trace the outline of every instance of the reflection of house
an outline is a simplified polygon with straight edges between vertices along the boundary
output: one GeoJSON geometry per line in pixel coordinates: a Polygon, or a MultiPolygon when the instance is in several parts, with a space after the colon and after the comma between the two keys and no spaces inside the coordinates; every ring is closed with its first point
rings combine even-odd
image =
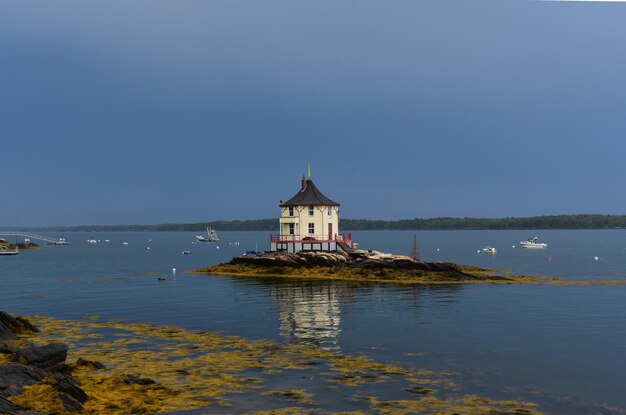
{"type": "Polygon", "coordinates": [[[286,337],[291,341],[295,341],[319,345],[325,348],[335,348],[340,331],[340,306],[341,296],[340,290],[335,284],[321,285],[290,285],[276,285],[272,287],[272,298],[278,301],[282,335],[286,337]]]}
{"type": "Polygon", "coordinates": [[[351,235],[339,235],[339,204],[323,195],[311,180],[310,176],[302,178],[301,187],[297,194],[288,201],[280,203],[281,215],[279,222],[279,235],[270,234],[270,251],[279,251],[298,252],[304,250],[320,250],[327,251],[346,250],[352,248],[352,242],[351,235]]]}

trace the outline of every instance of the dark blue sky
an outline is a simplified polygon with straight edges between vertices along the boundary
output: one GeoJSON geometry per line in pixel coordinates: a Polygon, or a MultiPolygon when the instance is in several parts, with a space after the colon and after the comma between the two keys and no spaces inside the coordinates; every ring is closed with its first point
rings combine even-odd
{"type": "Polygon", "coordinates": [[[188,1],[24,2],[20,0],[0,3],[0,168],[0,226],[189,222],[223,219],[276,217],[278,201],[294,195],[310,161],[314,181],[326,195],[342,203],[342,217],[387,219],[440,216],[522,216],[565,213],[626,214],[626,162],[626,3],[564,3],[517,0],[467,1],[188,1]]]}

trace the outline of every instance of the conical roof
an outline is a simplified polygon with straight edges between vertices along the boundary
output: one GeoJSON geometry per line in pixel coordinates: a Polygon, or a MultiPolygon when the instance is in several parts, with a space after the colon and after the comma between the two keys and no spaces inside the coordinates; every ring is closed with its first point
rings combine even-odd
{"type": "Polygon", "coordinates": [[[293,197],[289,200],[280,204],[280,207],[313,205],[314,206],[339,206],[339,203],[333,201],[321,193],[310,178],[307,178],[303,184],[305,184],[301,190],[293,197]]]}

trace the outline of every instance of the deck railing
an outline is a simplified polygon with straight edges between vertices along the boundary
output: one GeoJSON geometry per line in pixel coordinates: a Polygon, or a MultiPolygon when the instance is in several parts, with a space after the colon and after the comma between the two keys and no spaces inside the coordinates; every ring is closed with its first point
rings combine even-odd
{"type": "Polygon", "coordinates": [[[351,246],[352,244],[352,234],[318,235],[290,235],[274,234],[270,233],[270,243],[287,242],[299,242],[307,243],[330,242],[338,242],[345,243],[351,246]]]}

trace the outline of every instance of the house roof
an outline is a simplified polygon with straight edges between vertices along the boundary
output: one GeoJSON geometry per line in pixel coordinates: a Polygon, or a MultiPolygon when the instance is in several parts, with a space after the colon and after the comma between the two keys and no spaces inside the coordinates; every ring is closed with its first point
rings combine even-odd
{"type": "Polygon", "coordinates": [[[303,188],[293,197],[287,201],[280,204],[280,207],[313,205],[314,206],[339,206],[339,203],[333,201],[321,193],[310,178],[306,179],[303,179],[303,188]]]}

